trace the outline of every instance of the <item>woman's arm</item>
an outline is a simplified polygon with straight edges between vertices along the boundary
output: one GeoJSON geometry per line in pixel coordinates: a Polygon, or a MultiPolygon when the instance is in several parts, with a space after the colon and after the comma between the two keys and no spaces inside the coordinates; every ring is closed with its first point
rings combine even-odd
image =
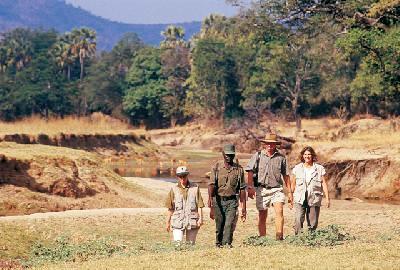
{"type": "Polygon", "coordinates": [[[331,207],[330,206],[330,201],[329,192],[328,190],[327,181],[324,176],[321,177],[322,183],[322,185],[323,191],[325,195],[327,203],[327,208],[331,207]]]}

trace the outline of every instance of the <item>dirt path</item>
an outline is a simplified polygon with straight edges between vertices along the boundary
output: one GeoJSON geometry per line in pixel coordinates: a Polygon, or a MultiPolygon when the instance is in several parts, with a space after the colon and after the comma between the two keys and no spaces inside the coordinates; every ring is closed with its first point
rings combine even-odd
{"type": "MultiPolygon", "coordinates": [[[[99,209],[77,210],[71,210],[60,212],[37,213],[29,215],[0,217],[0,222],[4,221],[31,220],[58,218],[81,218],[90,217],[113,216],[111,217],[128,215],[149,214],[161,214],[165,213],[166,209],[162,207],[157,208],[115,208],[99,209]]],[[[332,203],[332,210],[337,211],[345,210],[347,211],[351,210],[358,211],[381,210],[385,211],[397,209],[398,206],[383,204],[375,204],[359,202],[351,202],[342,200],[334,200],[332,203]]],[[[166,182],[161,180],[135,177],[127,177],[125,179],[141,186],[154,192],[160,196],[160,200],[164,200],[169,190],[175,183],[166,182]]],[[[255,211],[255,200],[248,200],[247,204],[250,211],[255,211]]],[[[205,203],[207,199],[207,190],[202,187],[201,192],[205,203]]],[[[204,211],[207,216],[209,209],[205,206],[204,211]]],[[[286,213],[292,213],[287,209],[286,213]]]]}
{"type": "MultiPolygon", "coordinates": [[[[99,209],[77,210],[71,210],[59,212],[55,212],[37,213],[29,215],[13,216],[0,217],[0,222],[5,221],[28,220],[42,219],[55,218],[68,218],[85,217],[108,216],[134,215],[141,214],[155,214],[164,213],[167,209],[160,207],[162,208],[113,208],[99,209]]],[[[171,183],[159,180],[144,178],[128,177],[124,178],[131,182],[135,183],[160,195],[160,200],[164,199],[170,189],[176,183],[171,183]]],[[[201,189],[203,198],[206,199],[206,189],[201,189]]]]}
{"type": "Polygon", "coordinates": [[[165,212],[165,208],[109,208],[105,209],[99,209],[77,210],[70,210],[61,212],[57,212],[37,213],[29,215],[15,216],[0,217],[0,222],[5,221],[28,220],[41,219],[56,218],[83,217],[106,216],[132,215],[146,213],[161,213],[165,212]]]}

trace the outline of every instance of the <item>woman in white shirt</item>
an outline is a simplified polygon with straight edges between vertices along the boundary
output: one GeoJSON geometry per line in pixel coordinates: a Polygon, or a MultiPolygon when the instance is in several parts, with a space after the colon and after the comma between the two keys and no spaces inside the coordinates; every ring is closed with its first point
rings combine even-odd
{"type": "Polygon", "coordinates": [[[295,234],[301,232],[305,218],[306,218],[309,230],[315,230],[318,225],[318,221],[323,194],[325,195],[328,209],[330,206],[330,202],[327,184],[325,177],[325,170],[323,166],[317,163],[317,156],[313,148],[308,146],[301,151],[300,156],[301,163],[297,164],[292,170],[291,185],[291,192],[293,193],[293,197],[295,209],[295,234]]]}

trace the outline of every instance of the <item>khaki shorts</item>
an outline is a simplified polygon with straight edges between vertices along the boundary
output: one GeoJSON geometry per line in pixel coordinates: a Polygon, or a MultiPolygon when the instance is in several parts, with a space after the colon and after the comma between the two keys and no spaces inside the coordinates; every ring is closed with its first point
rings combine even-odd
{"type": "Polygon", "coordinates": [[[266,210],[272,205],[275,203],[285,203],[285,195],[282,187],[268,189],[260,186],[256,188],[256,206],[257,210],[266,210]]]}

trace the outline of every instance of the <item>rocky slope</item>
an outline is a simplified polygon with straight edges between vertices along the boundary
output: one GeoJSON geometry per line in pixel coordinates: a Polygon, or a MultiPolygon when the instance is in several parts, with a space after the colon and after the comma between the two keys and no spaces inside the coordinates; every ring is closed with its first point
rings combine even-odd
{"type": "Polygon", "coordinates": [[[0,215],[28,214],[37,212],[58,211],[72,209],[106,208],[111,207],[135,207],[158,206],[157,198],[153,198],[140,187],[130,184],[106,167],[103,162],[97,155],[85,151],[53,146],[20,144],[4,142],[0,144],[0,215]]]}

